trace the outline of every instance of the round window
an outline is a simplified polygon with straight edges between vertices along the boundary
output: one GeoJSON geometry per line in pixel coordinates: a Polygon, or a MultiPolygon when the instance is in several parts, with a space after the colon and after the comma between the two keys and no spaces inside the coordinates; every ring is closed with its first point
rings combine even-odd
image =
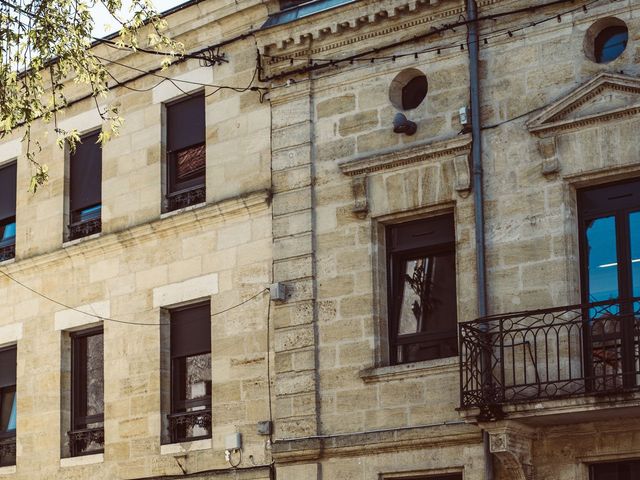
{"type": "Polygon", "coordinates": [[[628,41],[628,28],[622,20],[612,17],[599,20],[592,25],[587,31],[584,44],[585,49],[585,53],[589,59],[597,63],[608,63],[618,58],[625,51],[628,41]]]}
{"type": "Polygon", "coordinates": [[[411,68],[401,71],[392,81],[389,90],[389,98],[392,104],[399,110],[409,110],[417,108],[423,101],[427,95],[428,87],[427,77],[419,70],[411,68]]]}

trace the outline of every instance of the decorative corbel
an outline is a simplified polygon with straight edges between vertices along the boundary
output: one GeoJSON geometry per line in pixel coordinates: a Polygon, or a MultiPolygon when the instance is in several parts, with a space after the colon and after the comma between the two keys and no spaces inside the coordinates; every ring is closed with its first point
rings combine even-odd
{"type": "Polygon", "coordinates": [[[369,211],[367,185],[368,181],[367,174],[353,176],[351,179],[352,181],[352,191],[354,198],[354,205],[352,210],[354,214],[360,218],[365,218],[369,211]]]}
{"type": "Polygon", "coordinates": [[[542,171],[543,175],[547,176],[560,172],[560,165],[557,153],[556,139],[555,135],[550,137],[543,137],[538,140],[538,148],[539,152],[542,157],[542,171]]]}
{"type": "Polygon", "coordinates": [[[453,163],[455,175],[455,189],[462,197],[466,197],[471,189],[471,174],[469,160],[469,153],[463,153],[465,154],[455,156],[453,159],[453,163]]]}
{"type": "Polygon", "coordinates": [[[507,478],[515,480],[534,480],[534,471],[531,458],[532,444],[532,436],[527,432],[520,431],[517,429],[504,428],[494,432],[489,432],[489,439],[490,451],[500,462],[503,467],[507,472],[507,478]]]}

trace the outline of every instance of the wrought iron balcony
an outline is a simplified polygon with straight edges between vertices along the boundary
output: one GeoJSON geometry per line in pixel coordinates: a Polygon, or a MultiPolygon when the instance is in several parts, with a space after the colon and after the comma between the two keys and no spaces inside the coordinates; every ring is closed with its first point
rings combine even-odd
{"type": "Polygon", "coordinates": [[[0,244],[0,262],[5,261],[11,259],[15,257],[15,243],[9,243],[11,244],[3,245],[5,244],[0,244]]]}
{"type": "Polygon", "coordinates": [[[3,433],[0,437],[0,466],[6,466],[15,465],[16,457],[16,442],[15,431],[12,433],[3,433]]]}
{"type": "Polygon", "coordinates": [[[78,456],[104,452],[104,429],[101,425],[101,427],[81,429],[69,431],[68,433],[71,456],[78,456]]]}
{"type": "Polygon", "coordinates": [[[91,219],[70,224],[69,227],[69,240],[73,240],[95,234],[101,232],[101,217],[91,219]]]}
{"type": "Polygon", "coordinates": [[[206,201],[206,192],[204,184],[191,188],[167,194],[167,211],[171,211],[185,208],[189,206],[198,204],[206,201]]]}
{"type": "Polygon", "coordinates": [[[167,415],[169,422],[169,431],[172,442],[190,441],[205,438],[209,438],[211,434],[212,417],[210,409],[205,409],[187,412],[175,413],[167,415]]]}
{"type": "Polygon", "coordinates": [[[576,396],[621,393],[640,390],[640,298],[621,302],[611,301],[524,312],[488,317],[460,324],[460,359],[461,409],[480,408],[480,418],[487,420],[501,417],[503,405],[576,396]]]}

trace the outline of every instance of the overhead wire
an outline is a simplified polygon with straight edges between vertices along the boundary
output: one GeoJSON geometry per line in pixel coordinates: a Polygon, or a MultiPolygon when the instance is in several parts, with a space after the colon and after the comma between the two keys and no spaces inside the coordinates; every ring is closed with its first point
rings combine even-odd
{"type": "MultiPolygon", "coordinates": [[[[76,307],[72,307],[65,303],[57,300],[39,291],[20,281],[4,270],[0,269],[0,274],[7,278],[11,281],[40,297],[50,302],[69,310],[77,312],[103,321],[138,326],[157,326],[170,325],[169,322],[146,323],[144,322],[135,322],[112,318],[84,311],[76,307]]],[[[244,301],[222,310],[211,314],[212,317],[223,314],[248,303],[269,290],[269,288],[264,288],[244,301]]]]}

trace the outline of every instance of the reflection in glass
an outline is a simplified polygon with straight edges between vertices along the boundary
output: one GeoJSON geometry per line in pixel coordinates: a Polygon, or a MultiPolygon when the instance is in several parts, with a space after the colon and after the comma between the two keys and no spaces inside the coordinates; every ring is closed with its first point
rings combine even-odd
{"type": "Polygon", "coordinates": [[[397,354],[399,362],[409,362],[454,355],[457,354],[457,340],[455,328],[456,319],[455,258],[453,252],[408,259],[404,261],[401,289],[401,298],[397,332],[399,342],[397,354]],[[430,335],[430,341],[403,344],[401,337],[405,336],[425,333],[430,335]]]}
{"type": "Polygon", "coordinates": [[[640,297],[640,211],[632,212],[629,216],[631,265],[632,277],[632,297],[640,297]]]}
{"type": "Polygon", "coordinates": [[[596,62],[601,63],[609,62],[619,57],[625,51],[628,41],[628,31],[626,27],[622,26],[613,26],[604,29],[601,33],[598,34],[594,42],[596,62]]]}
{"type": "Polygon", "coordinates": [[[13,221],[4,225],[0,225],[0,243],[9,243],[9,240],[15,239],[16,231],[16,223],[13,221]]]}
{"type": "Polygon", "coordinates": [[[16,429],[15,392],[16,394],[15,386],[2,388],[0,391],[0,433],[8,432],[16,429]]]}
{"type": "MultiPolygon", "coordinates": [[[[103,414],[104,410],[104,368],[103,345],[103,335],[100,334],[87,337],[87,344],[86,367],[87,376],[86,381],[86,400],[87,398],[86,413],[87,416],[103,414]]],[[[101,426],[102,422],[95,425],[88,425],[88,427],[101,426]]]]}
{"type": "MultiPolygon", "coordinates": [[[[588,273],[589,293],[589,302],[595,302],[617,299],[619,295],[618,284],[618,270],[616,240],[616,224],[615,217],[611,216],[596,219],[591,221],[587,228],[588,273]]],[[[612,306],[609,313],[616,314],[618,310],[618,306],[612,306]]]]}

